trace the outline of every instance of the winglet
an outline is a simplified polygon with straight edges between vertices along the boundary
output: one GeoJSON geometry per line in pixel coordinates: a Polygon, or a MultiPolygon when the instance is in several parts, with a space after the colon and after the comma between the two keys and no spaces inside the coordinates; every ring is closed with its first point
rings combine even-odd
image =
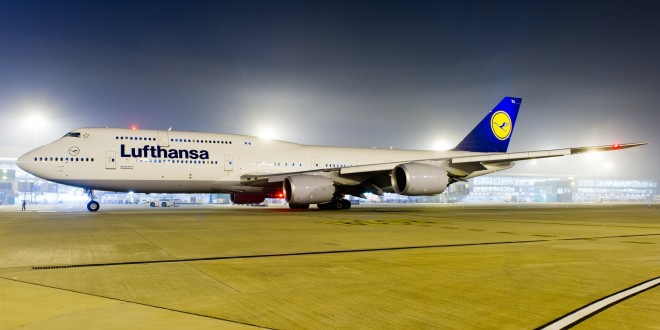
{"type": "Polygon", "coordinates": [[[482,120],[453,150],[458,151],[487,152],[506,152],[508,147],[522,99],[513,97],[505,97],[498,105],[485,116],[482,120]]]}

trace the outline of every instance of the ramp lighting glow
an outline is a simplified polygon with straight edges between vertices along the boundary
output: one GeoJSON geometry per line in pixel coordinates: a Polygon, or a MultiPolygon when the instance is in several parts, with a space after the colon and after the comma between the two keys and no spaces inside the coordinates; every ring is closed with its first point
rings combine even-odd
{"type": "Polygon", "coordinates": [[[45,118],[41,115],[38,113],[34,113],[28,117],[27,118],[25,122],[26,127],[30,128],[30,129],[34,130],[35,136],[35,145],[39,145],[39,134],[41,129],[43,128],[47,128],[47,122],[45,118]]]}
{"type": "Polygon", "coordinates": [[[41,116],[35,114],[31,116],[28,119],[27,123],[31,126],[35,128],[39,128],[42,127],[46,123],[45,119],[41,116]]]}
{"type": "Polygon", "coordinates": [[[603,156],[601,153],[594,151],[589,151],[584,154],[587,160],[594,161],[602,160],[603,156]]]}
{"type": "Polygon", "coordinates": [[[275,134],[274,130],[273,130],[269,128],[263,128],[258,132],[257,136],[262,139],[269,140],[274,139],[276,134],[275,134]]]}
{"type": "Polygon", "coordinates": [[[432,150],[441,151],[449,150],[453,148],[453,145],[449,142],[447,140],[441,139],[436,141],[435,140],[434,146],[433,144],[432,150]]]}

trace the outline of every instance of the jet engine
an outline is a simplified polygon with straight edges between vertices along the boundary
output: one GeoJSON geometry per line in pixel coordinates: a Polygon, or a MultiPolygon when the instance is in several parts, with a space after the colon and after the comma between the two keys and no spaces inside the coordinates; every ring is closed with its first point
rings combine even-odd
{"type": "Polygon", "coordinates": [[[313,204],[326,203],[332,200],[336,189],[332,180],[326,177],[309,175],[293,175],[285,178],[283,184],[285,198],[287,202],[294,205],[313,204]]]}
{"type": "Polygon", "coordinates": [[[232,193],[234,194],[230,194],[230,199],[233,204],[258,204],[264,202],[264,201],[267,196],[268,195],[262,194],[240,194],[232,193]]]}
{"type": "Polygon", "coordinates": [[[424,164],[414,163],[407,163],[398,165],[393,169],[391,174],[392,186],[395,192],[401,195],[413,196],[424,195],[432,195],[442,193],[446,188],[449,183],[448,173],[442,168],[424,164]]]}

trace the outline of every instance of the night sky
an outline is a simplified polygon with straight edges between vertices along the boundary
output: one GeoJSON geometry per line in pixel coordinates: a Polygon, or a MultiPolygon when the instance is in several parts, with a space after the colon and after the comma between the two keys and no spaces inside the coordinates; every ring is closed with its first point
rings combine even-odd
{"type": "Polygon", "coordinates": [[[47,143],[78,127],[127,127],[237,133],[256,135],[268,130],[274,138],[307,144],[367,147],[426,149],[456,145],[504,95],[524,98],[509,150],[516,151],[646,141],[648,146],[619,152],[523,162],[506,173],[527,173],[606,176],[660,180],[660,2],[656,1],[482,1],[52,1],[0,0],[0,157],[16,157],[39,144],[47,143]]]}

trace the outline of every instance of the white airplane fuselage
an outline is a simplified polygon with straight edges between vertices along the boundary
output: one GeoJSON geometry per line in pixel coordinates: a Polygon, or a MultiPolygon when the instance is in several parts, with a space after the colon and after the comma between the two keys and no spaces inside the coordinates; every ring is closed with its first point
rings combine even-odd
{"type": "Polygon", "coordinates": [[[402,162],[423,159],[463,156],[475,153],[460,151],[428,151],[312,146],[242,135],[173,131],[139,130],[111,128],[83,128],[74,131],[76,136],[67,135],[60,139],[31,151],[18,159],[20,166],[37,176],[51,181],[73,186],[111,191],[205,193],[239,192],[252,193],[264,193],[264,187],[247,185],[243,175],[271,175],[279,173],[295,173],[372,164],[402,162]]]}

